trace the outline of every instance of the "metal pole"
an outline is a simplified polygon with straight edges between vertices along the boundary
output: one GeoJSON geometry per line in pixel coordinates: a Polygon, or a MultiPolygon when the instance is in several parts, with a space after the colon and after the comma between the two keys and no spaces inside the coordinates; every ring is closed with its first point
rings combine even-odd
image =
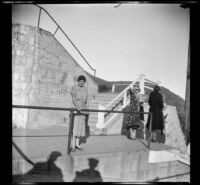
{"type": "Polygon", "coordinates": [[[41,8],[40,8],[38,21],[38,28],[39,26],[41,13],[41,8]]]}
{"type": "Polygon", "coordinates": [[[150,119],[149,132],[148,145],[149,151],[150,149],[150,144],[151,134],[152,122],[152,118],[153,114],[149,112],[150,114],[150,119]]]}
{"type": "Polygon", "coordinates": [[[73,136],[73,127],[74,119],[74,115],[73,111],[70,111],[70,119],[69,130],[68,139],[67,154],[68,156],[70,154],[71,146],[71,139],[73,136]]]}
{"type": "Polygon", "coordinates": [[[185,115],[184,122],[185,128],[184,133],[185,131],[186,144],[188,144],[190,136],[189,134],[190,130],[190,39],[189,37],[188,50],[188,54],[187,69],[186,86],[185,98],[185,102],[184,109],[185,115]]]}

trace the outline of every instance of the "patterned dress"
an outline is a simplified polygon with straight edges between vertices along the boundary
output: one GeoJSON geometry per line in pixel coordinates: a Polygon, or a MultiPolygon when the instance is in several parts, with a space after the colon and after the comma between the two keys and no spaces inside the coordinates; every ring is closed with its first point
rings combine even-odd
{"type": "MultiPolygon", "coordinates": [[[[88,107],[87,108],[88,91],[87,87],[81,87],[77,85],[75,86],[73,86],[71,91],[71,95],[75,97],[77,103],[80,109],[87,109],[88,107]]],[[[77,137],[84,136],[85,136],[86,131],[85,130],[85,126],[86,116],[84,115],[76,115],[74,118],[74,124],[73,131],[73,135],[77,137]]]]}
{"type": "MultiPolygon", "coordinates": [[[[140,114],[128,114],[128,116],[126,122],[126,126],[127,124],[126,129],[128,130],[130,128],[137,129],[139,126],[140,118],[140,114]]],[[[129,90],[130,96],[130,106],[129,111],[134,112],[138,112],[139,110],[139,101],[134,92],[131,91],[133,90],[129,90]]]]}

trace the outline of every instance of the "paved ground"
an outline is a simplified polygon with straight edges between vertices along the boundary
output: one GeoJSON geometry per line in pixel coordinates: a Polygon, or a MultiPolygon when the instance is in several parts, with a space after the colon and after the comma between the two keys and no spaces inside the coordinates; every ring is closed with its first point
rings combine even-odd
{"type": "MultiPolygon", "coordinates": [[[[44,128],[42,129],[13,129],[13,163],[17,173],[21,170],[25,172],[25,175],[14,175],[14,181],[21,182],[54,182],[54,181],[58,182],[65,181],[63,182],[80,181],[102,181],[100,180],[111,182],[118,181],[116,182],[128,181],[128,178],[131,182],[135,178],[144,179],[151,176],[154,170],[156,175],[159,171],[154,164],[151,168],[148,163],[148,154],[149,150],[147,146],[148,142],[142,139],[130,140],[125,136],[120,135],[104,136],[91,136],[85,139],[81,145],[84,149],[84,151],[78,151],[67,156],[68,131],[66,127],[57,126],[59,127],[44,128]],[[100,163],[97,170],[90,168],[87,169],[88,165],[88,158],[98,159],[100,163]],[[143,176],[139,173],[145,165],[149,168],[148,176],[143,176]],[[75,174],[78,172],[89,173],[89,175],[85,180],[75,174]],[[102,179],[90,178],[91,174],[97,174],[101,171],[102,179]],[[51,168],[50,170],[51,174],[46,174],[46,169],[49,163],[51,168]],[[56,154],[57,156],[52,157],[52,154],[56,154]],[[150,170],[154,167],[153,171],[150,170]],[[24,137],[18,137],[20,136],[26,136],[24,137]],[[82,170],[83,168],[87,171],[82,170]]],[[[171,150],[173,147],[157,143],[151,143],[151,150],[171,150]]],[[[173,165],[165,164],[165,167],[172,174],[175,173],[168,169],[174,168],[175,169],[177,165],[174,163],[173,165]]],[[[142,174],[147,173],[147,169],[143,169],[142,174]]],[[[166,177],[166,173],[169,175],[169,172],[164,173],[166,177]]],[[[163,169],[163,165],[159,168],[163,169]]]]}
{"type": "MultiPolygon", "coordinates": [[[[13,146],[17,146],[13,148],[13,159],[21,158],[21,155],[16,151],[16,147],[17,147],[30,158],[42,157],[46,157],[53,151],[58,151],[62,153],[62,155],[67,155],[68,131],[66,127],[61,127],[57,126],[57,127],[46,128],[40,129],[13,129],[13,146]],[[24,137],[17,137],[22,136],[24,137]]],[[[75,154],[79,154],[94,153],[117,152],[130,150],[133,151],[148,150],[147,145],[148,147],[148,142],[142,139],[130,140],[125,137],[127,136],[112,135],[110,136],[91,136],[87,138],[82,138],[82,142],[81,146],[86,150],[79,152],[78,150],[75,154]]],[[[155,150],[172,149],[172,147],[156,143],[151,143],[151,149],[155,150]]]]}

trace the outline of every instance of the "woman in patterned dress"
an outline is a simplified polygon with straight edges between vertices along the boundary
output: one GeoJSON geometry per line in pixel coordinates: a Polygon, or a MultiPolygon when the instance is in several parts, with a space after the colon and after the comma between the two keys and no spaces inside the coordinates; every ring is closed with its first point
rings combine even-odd
{"type": "MultiPolygon", "coordinates": [[[[126,129],[129,130],[130,134],[130,139],[135,139],[136,137],[136,131],[139,127],[140,118],[140,114],[128,114],[127,120],[126,123],[126,129]]],[[[134,88],[129,90],[130,98],[130,106],[129,111],[132,112],[139,112],[140,107],[139,100],[139,95],[140,89],[138,87],[134,87],[134,88]]]]}
{"type": "MultiPolygon", "coordinates": [[[[87,87],[84,86],[86,82],[86,80],[85,76],[81,75],[78,78],[78,84],[72,87],[71,93],[72,97],[72,100],[75,107],[78,111],[79,113],[80,111],[80,109],[87,109],[88,107],[88,91],[87,87]]],[[[72,143],[72,151],[75,151],[76,149],[80,150],[84,150],[80,147],[79,143],[80,139],[81,136],[85,136],[85,123],[86,117],[88,114],[89,113],[85,113],[85,115],[76,115],[74,118],[73,136],[72,143]]],[[[81,113],[83,113],[82,111],[81,113]]]]}

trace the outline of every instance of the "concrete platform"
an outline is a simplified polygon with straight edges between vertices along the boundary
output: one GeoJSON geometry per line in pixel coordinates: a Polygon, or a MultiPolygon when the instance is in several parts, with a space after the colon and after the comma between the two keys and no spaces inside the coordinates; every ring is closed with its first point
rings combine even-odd
{"type": "MultiPolygon", "coordinates": [[[[91,136],[86,139],[86,142],[81,144],[85,151],[78,151],[67,155],[67,136],[63,127],[62,131],[57,132],[52,132],[50,137],[50,130],[36,131],[32,131],[33,136],[35,132],[46,135],[45,137],[13,137],[13,182],[73,182],[71,181],[79,182],[126,182],[143,182],[157,178],[155,177],[164,178],[159,181],[179,181],[181,177],[181,181],[188,181],[190,168],[186,165],[176,161],[157,163],[149,163],[148,159],[149,157],[149,150],[147,147],[147,141],[142,139],[130,140],[125,137],[120,135],[104,136],[91,136]],[[164,179],[167,177],[186,173],[187,174],[164,179]]],[[[151,150],[157,151],[166,150],[173,150],[174,148],[166,145],[155,143],[151,143],[151,150]]],[[[13,131],[13,136],[20,134],[19,130],[13,131]]],[[[30,135],[31,133],[27,132],[23,132],[24,136],[30,135]]]]}

